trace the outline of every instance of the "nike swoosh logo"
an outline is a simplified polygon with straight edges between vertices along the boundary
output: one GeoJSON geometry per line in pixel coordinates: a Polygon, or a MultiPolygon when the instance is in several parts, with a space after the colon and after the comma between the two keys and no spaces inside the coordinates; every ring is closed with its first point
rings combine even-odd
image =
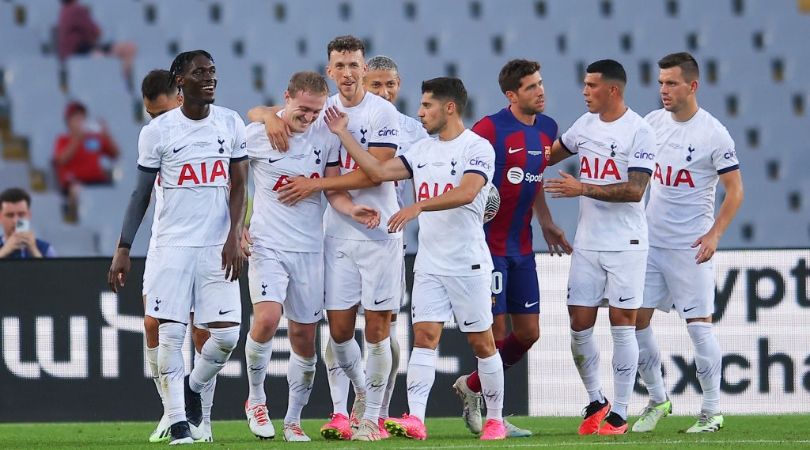
{"type": "Polygon", "coordinates": [[[579,146],[580,146],[588,142],[587,140],[583,140],[585,141],[577,142],[576,145],[579,146]]]}
{"type": "Polygon", "coordinates": [[[182,150],[189,145],[184,145],[186,146],[183,146],[179,148],[175,148],[173,149],[173,153],[177,153],[182,150]]]}
{"type": "Polygon", "coordinates": [[[233,311],[234,310],[229,310],[225,311],[219,310],[219,315],[224,315],[229,313],[233,311]]]}
{"type": "Polygon", "coordinates": [[[278,158],[274,160],[275,159],[269,158],[268,157],[268,162],[272,164],[273,163],[277,162],[283,159],[285,158],[278,158]]]}
{"type": "Polygon", "coordinates": [[[380,383],[378,384],[370,384],[370,388],[378,389],[384,386],[382,385],[384,384],[380,383]]]}
{"type": "Polygon", "coordinates": [[[426,166],[427,164],[428,163],[423,163],[421,164],[417,164],[417,168],[422,168],[426,166]]]}
{"type": "Polygon", "coordinates": [[[508,149],[508,153],[511,154],[513,154],[521,151],[525,149],[523,148],[513,148],[509,147],[508,149]]]}
{"type": "Polygon", "coordinates": [[[624,302],[629,300],[634,299],[634,297],[624,298],[623,298],[620,296],[618,300],[620,302],[624,302]]]}
{"type": "Polygon", "coordinates": [[[481,320],[477,320],[472,322],[467,322],[465,319],[464,324],[465,326],[469,326],[476,323],[480,321],[481,320]]]}
{"type": "Polygon", "coordinates": [[[539,302],[535,302],[529,303],[530,302],[525,302],[524,305],[525,308],[529,308],[538,304],[540,302],[538,301],[539,302]]]}
{"type": "Polygon", "coordinates": [[[379,305],[388,301],[392,299],[393,298],[384,298],[386,299],[378,300],[374,300],[374,304],[377,305],[379,305]]]}
{"type": "Polygon", "coordinates": [[[314,313],[314,316],[316,316],[320,314],[321,312],[322,311],[318,311],[314,313]]]}
{"type": "Polygon", "coordinates": [[[683,311],[685,313],[690,311],[696,308],[696,306],[695,306],[688,308],[684,308],[683,311]]]}

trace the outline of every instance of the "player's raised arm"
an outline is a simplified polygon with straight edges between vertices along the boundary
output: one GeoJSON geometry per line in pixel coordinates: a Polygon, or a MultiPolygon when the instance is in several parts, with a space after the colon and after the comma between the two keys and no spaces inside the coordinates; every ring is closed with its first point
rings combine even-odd
{"type": "Polygon", "coordinates": [[[136,184],[127,207],[118,246],[113,258],[108,274],[108,283],[113,292],[118,292],[118,286],[124,287],[131,266],[130,255],[130,249],[139,227],[148,208],[153,187],[160,165],[160,158],[157,148],[161,139],[158,131],[147,126],[142,129],[139,139],[138,175],[136,180],[136,184]]]}
{"type": "Polygon", "coordinates": [[[384,181],[403,180],[411,177],[411,174],[402,160],[398,158],[393,158],[395,150],[387,147],[374,147],[370,145],[368,152],[364,151],[348,130],[348,116],[334,107],[326,109],[324,118],[329,128],[340,140],[342,145],[372,182],[378,184],[384,181]]]}
{"type": "Polygon", "coordinates": [[[247,113],[247,117],[250,122],[259,122],[264,124],[266,133],[271,144],[274,148],[280,151],[287,151],[289,148],[289,139],[293,134],[289,126],[276,115],[282,108],[278,106],[257,106],[250,109],[247,113]]]}

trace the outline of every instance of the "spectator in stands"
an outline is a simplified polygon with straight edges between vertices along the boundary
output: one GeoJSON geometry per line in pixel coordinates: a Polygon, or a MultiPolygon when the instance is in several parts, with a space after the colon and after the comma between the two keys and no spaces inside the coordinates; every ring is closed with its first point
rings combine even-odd
{"type": "Polygon", "coordinates": [[[103,121],[99,121],[100,128],[99,132],[88,130],[87,124],[87,108],[79,102],[72,102],[67,105],[65,112],[65,119],[68,131],[57,138],[54,150],[54,160],[58,181],[63,194],[66,198],[65,217],[67,221],[75,221],[78,217],[78,189],[80,184],[109,184],[112,180],[111,174],[102,164],[102,157],[116,159],[120,153],[118,147],[108,132],[106,125],[103,121]]]}
{"type": "Polygon", "coordinates": [[[3,232],[0,236],[0,259],[18,259],[52,257],[56,256],[53,246],[44,240],[37,239],[34,233],[30,228],[30,214],[31,196],[21,188],[10,188],[0,193],[0,222],[3,232]]]}
{"type": "Polygon", "coordinates": [[[77,0],[61,0],[62,6],[59,16],[56,30],[58,55],[62,62],[75,55],[99,55],[114,56],[122,60],[124,75],[128,88],[132,90],[132,64],[137,51],[137,46],[132,42],[100,42],[101,29],[93,19],[89,9],[85,6],[79,4],[77,0]]]}

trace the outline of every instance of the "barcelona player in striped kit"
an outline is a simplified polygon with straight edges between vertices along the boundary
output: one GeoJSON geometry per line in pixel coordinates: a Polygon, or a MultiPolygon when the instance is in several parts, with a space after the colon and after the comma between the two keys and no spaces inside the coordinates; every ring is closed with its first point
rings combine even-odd
{"type": "MultiPolygon", "coordinates": [[[[499,191],[501,198],[500,210],[493,220],[485,225],[486,238],[494,264],[493,279],[493,332],[505,369],[517,363],[539,338],[539,309],[540,295],[532,243],[531,220],[534,212],[537,216],[545,239],[552,254],[571,253],[572,248],[566,239],[563,231],[554,224],[542,190],[543,174],[558,127],[555,121],[544,114],[544,92],[539,62],[517,59],[505,64],[499,75],[500,87],[510,104],[498,112],[481,119],[471,130],[492,143],[496,155],[494,175],[492,181],[499,191]],[[506,314],[510,314],[512,329],[508,334],[506,314]]],[[[464,403],[463,419],[472,433],[479,433],[482,428],[480,383],[477,371],[458,379],[454,386],[464,403]]],[[[524,437],[532,434],[507,423],[509,437],[524,437]]]]}

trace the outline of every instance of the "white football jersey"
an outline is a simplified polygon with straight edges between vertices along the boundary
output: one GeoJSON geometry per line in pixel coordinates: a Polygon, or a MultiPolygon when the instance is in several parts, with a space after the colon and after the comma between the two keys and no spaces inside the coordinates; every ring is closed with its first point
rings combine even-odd
{"type": "MultiPolygon", "coordinates": [[[[399,113],[391,103],[376,95],[367,92],[359,105],[348,108],[343,106],[337,93],[327,100],[325,108],[335,106],[349,117],[348,129],[357,142],[366,150],[371,146],[388,147],[397,150],[400,137],[400,122],[399,113]]],[[[334,238],[360,240],[378,240],[399,239],[402,233],[388,233],[384,225],[398,209],[397,200],[393,182],[383,182],[381,185],[364,189],[349,191],[355,204],[361,204],[379,210],[381,214],[381,226],[371,230],[351,218],[336,211],[330,205],[326,211],[324,220],[326,234],[334,238]]],[[[360,168],[341,145],[340,154],[340,165],[341,174],[349,173],[360,168]]]]}
{"type": "MultiPolygon", "coordinates": [[[[418,248],[414,271],[443,276],[469,276],[491,272],[493,265],[483,229],[483,219],[488,189],[482,189],[471,204],[442,211],[424,211],[419,216],[418,248]]],[[[401,158],[411,172],[415,188],[417,202],[438,196],[460,185],[463,175],[467,173],[478,173],[489,182],[493,177],[495,154],[491,143],[469,130],[465,131],[451,142],[428,138],[419,141],[401,158]]]]}
{"type": "Polygon", "coordinates": [[[734,143],[726,128],[708,112],[701,109],[687,122],[676,122],[670,113],[662,108],[648,114],[645,118],[655,131],[657,149],[656,166],[651,181],[650,196],[646,211],[649,228],[650,245],[669,249],[687,249],[711,228],[714,222],[715,193],[720,174],[739,169],[734,143]]]}
{"type": "MultiPolygon", "coordinates": [[[[400,114],[400,138],[396,156],[401,156],[408,152],[411,146],[419,140],[430,137],[420,121],[404,114],[400,114]]],[[[398,204],[400,208],[404,207],[404,194],[407,189],[412,189],[412,184],[407,180],[395,181],[395,186],[398,204]]]]}
{"type": "Polygon", "coordinates": [[[159,222],[155,232],[156,247],[172,246],[195,247],[223,245],[230,229],[229,190],[230,179],[229,166],[232,160],[246,160],[245,125],[237,112],[211,104],[209,115],[201,120],[192,120],[184,116],[181,108],[174,109],[153,120],[142,129],[140,134],[138,163],[141,170],[159,171],[160,183],[163,193],[163,205],[154,212],[159,222]]]}
{"type": "MultiPolygon", "coordinates": [[[[578,155],[580,163],[579,177],[582,182],[595,185],[605,185],[628,182],[628,172],[639,171],[652,175],[655,164],[655,143],[653,129],[636,113],[629,108],[620,118],[612,122],[603,122],[596,113],[584,113],[559,139],[569,151],[578,155]]],[[[606,251],[646,250],[648,246],[648,234],[643,202],[606,202],[581,196],[579,214],[574,246],[582,250],[606,251]]]]}
{"type": "Polygon", "coordinates": [[[247,126],[247,147],[255,189],[250,231],[254,244],[266,248],[297,252],[321,252],[323,244],[323,222],[322,195],[312,195],[290,207],[278,202],[278,189],[294,177],[301,176],[312,178],[320,178],[324,176],[327,166],[338,166],[340,142],[336,135],[330,132],[323,120],[319,118],[304,133],[296,133],[289,139],[289,150],[283,153],[273,149],[266,134],[263,124],[253,123],[247,126]]]}

